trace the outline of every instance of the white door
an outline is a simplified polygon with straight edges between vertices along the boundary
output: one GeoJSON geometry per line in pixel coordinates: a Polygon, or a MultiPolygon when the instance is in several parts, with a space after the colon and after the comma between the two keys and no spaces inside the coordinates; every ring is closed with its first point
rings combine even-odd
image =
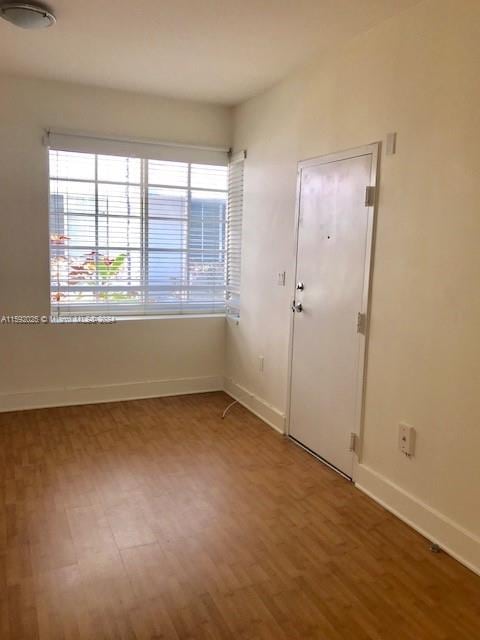
{"type": "Polygon", "coordinates": [[[296,282],[293,319],[289,435],[348,477],[352,477],[353,467],[352,434],[359,434],[362,409],[366,322],[374,209],[373,205],[377,155],[377,144],[360,149],[301,163],[299,169],[299,184],[296,282]]]}

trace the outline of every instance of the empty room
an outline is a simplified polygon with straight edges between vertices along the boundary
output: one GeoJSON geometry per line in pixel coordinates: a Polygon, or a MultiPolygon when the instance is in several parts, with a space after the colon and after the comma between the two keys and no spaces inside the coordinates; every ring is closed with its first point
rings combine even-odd
{"type": "Polygon", "coordinates": [[[48,0],[0,2],[0,640],[480,640],[480,3],[475,0],[48,0]]]}

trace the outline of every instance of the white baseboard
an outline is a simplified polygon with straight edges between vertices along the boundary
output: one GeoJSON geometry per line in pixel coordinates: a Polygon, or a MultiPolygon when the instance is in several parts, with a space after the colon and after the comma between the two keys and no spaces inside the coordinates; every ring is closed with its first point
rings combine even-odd
{"type": "Polygon", "coordinates": [[[359,464],[357,470],[356,487],[402,520],[429,540],[437,544],[446,552],[474,572],[480,575],[480,537],[460,526],[445,515],[434,509],[392,482],[387,478],[365,465],[359,464]]]}
{"type": "Polygon", "coordinates": [[[69,387],[50,389],[41,389],[28,392],[12,393],[0,393],[0,412],[63,406],[111,402],[147,398],[216,391],[223,390],[223,376],[204,376],[197,377],[124,383],[86,387],[69,387]]]}
{"type": "Polygon", "coordinates": [[[223,389],[227,393],[270,426],[281,434],[285,434],[285,415],[277,409],[260,398],[244,387],[238,384],[230,378],[225,378],[223,389]]]}

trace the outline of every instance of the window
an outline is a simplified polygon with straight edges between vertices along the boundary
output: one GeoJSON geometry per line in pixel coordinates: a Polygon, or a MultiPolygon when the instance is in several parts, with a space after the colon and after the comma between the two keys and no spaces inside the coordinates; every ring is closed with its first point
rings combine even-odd
{"type": "Polygon", "coordinates": [[[226,278],[226,310],[228,315],[238,319],[240,315],[240,287],[241,265],[241,253],[243,206],[244,168],[245,152],[240,152],[231,158],[228,180],[228,208],[226,278]]]}
{"type": "Polygon", "coordinates": [[[79,143],[74,151],[71,143],[55,149],[50,139],[50,259],[52,312],[61,315],[92,313],[113,315],[219,313],[225,312],[227,278],[233,282],[233,271],[227,270],[227,234],[227,221],[228,169],[226,162],[214,164],[198,161],[184,161],[149,158],[143,146],[141,154],[109,155],[86,152],[79,143]]]}

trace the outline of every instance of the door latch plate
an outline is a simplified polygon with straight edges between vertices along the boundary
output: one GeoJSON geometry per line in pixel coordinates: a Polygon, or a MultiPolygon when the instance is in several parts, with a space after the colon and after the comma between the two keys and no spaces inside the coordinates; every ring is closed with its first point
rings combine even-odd
{"type": "Polygon", "coordinates": [[[350,435],[349,447],[349,451],[354,452],[358,452],[358,436],[356,433],[352,432],[350,435]]]}
{"type": "Polygon", "coordinates": [[[375,206],[376,190],[375,186],[366,186],[365,195],[365,206],[367,207],[375,206]]]}
{"type": "Polygon", "coordinates": [[[357,333],[364,335],[366,334],[367,317],[365,313],[358,312],[357,317],[357,333]]]}

